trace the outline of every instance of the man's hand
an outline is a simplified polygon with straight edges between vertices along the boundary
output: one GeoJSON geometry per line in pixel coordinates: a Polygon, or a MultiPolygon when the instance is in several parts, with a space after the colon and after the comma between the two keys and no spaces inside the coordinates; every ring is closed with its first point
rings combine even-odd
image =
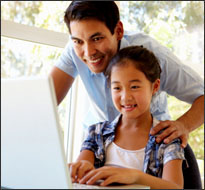
{"type": "Polygon", "coordinates": [[[84,176],[80,181],[80,183],[84,184],[85,183],[89,185],[91,185],[95,183],[96,181],[104,179],[104,180],[100,185],[102,186],[106,186],[110,184],[115,182],[119,183],[128,184],[133,184],[137,182],[138,178],[138,172],[142,172],[138,170],[134,169],[126,168],[121,168],[106,166],[99,168],[91,171],[84,176]]]}
{"type": "Polygon", "coordinates": [[[186,147],[188,139],[189,132],[187,128],[185,126],[181,121],[172,121],[166,120],[168,121],[161,121],[159,124],[152,128],[151,132],[150,133],[151,135],[155,135],[156,134],[161,130],[165,128],[166,128],[158,137],[157,135],[156,142],[158,143],[162,141],[167,144],[171,142],[173,140],[177,138],[180,138],[182,142],[181,146],[184,148],[186,147]]]}
{"type": "Polygon", "coordinates": [[[94,169],[95,169],[92,163],[86,160],[79,160],[81,161],[76,161],[78,162],[68,164],[68,165],[70,169],[70,171],[72,182],[79,182],[80,179],[88,172],[94,169]]]}

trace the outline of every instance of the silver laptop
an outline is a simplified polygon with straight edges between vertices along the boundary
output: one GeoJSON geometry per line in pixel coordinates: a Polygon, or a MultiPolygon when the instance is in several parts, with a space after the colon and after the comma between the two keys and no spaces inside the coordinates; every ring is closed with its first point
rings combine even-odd
{"type": "MultiPolygon", "coordinates": [[[[50,77],[31,77],[27,78],[7,79],[1,79],[1,160],[1,188],[22,189],[40,189],[50,189],[95,188],[99,188],[99,186],[92,186],[76,184],[72,184],[66,161],[64,149],[62,132],[59,123],[57,111],[57,104],[54,89],[53,82],[50,77]]],[[[105,188],[112,188],[110,189],[129,188],[137,188],[141,189],[150,187],[139,185],[123,185],[121,186],[109,186],[105,188]]]]}

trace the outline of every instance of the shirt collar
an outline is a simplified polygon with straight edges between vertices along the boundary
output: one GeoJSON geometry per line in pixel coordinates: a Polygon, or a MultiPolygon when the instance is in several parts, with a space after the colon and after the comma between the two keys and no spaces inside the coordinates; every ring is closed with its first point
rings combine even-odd
{"type": "Polygon", "coordinates": [[[106,129],[103,133],[103,135],[106,135],[114,133],[118,123],[119,123],[119,122],[121,118],[122,114],[119,114],[114,120],[107,125],[106,129]]]}
{"type": "Polygon", "coordinates": [[[89,69],[90,76],[94,77],[97,76],[104,74],[102,72],[100,73],[95,73],[91,71],[90,70],[87,65],[88,71],[89,69]]]}
{"type": "MultiPolygon", "coordinates": [[[[153,135],[149,134],[149,138],[148,142],[146,146],[145,153],[148,154],[149,154],[152,149],[152,147],[156,144],[155,141],[155,137],[160,134],[153,135]]],[[[159,122],[156,118],[153,117],[153,121],[152,126],[151,128],[155,127],[159,122]]]]}
{"type": "MultiPolygon", "coordinates": [[[[120,120],[122,116],[122,114],[119,114],[113,121],[108,124],[106,129],[103,134],[104,135],[110,134],[115,132],[115,129],[120,120]]],[[[160,122],[155,118],[153,116],[153,121],[152,125],[151,129],[152,128],[158,124],[160,122]]],[[[150,133],[149,135],[151,136],[150,133]]]]}
{"type": "Polygon", "coordinates": [[[124,48],[131,45],[129,43],[125,38],[124,36],[121,40],[120,49],[124,48]]]}

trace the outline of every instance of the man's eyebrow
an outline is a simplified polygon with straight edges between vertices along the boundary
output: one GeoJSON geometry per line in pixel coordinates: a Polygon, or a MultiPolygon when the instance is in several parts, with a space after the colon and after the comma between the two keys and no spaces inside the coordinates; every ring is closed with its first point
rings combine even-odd
{"type": "Polygon", "coordinates": [[[72,36],[71,35],[71,39],[74,40],[81,40],[79,38],[72,36]]]}
{"type": "Polygon", "coordinates": [[[94,33],[94,34],[90,36],[90,38],[94,38],[94,37],[102,35],[102,33],[98,32],[94,33]]]}
{"type": "MultiPolygon", "coordinates": [[[[97,36],[99,36],[103,34],[99,32],[97,32],[95,33],[89,37],[91,39],[97,36]]],[[[82,40],[74,36],[71,36],[71,39],[74,40],[82,40]]]]}

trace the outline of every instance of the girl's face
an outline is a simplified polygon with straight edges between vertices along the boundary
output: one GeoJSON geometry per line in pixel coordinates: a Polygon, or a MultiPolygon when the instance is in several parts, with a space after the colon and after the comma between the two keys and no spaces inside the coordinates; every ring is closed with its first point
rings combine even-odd
{"type": "Polygon", "coordinates": [[[112,68],[111,77],[111,89],[112,99],[115,106],[118,111],[125,117],[132,119],[136,118],[145,114],[150,114],[150,105],[153,94],[159,89],[160,84],[160,80],[158,79],[153,83],[150,82],[146,77],[144,73],[139,70],[135,68],[133,61],[131,60],[126,59],[127,64],[123,66],[115,66],[112,68]]]}

